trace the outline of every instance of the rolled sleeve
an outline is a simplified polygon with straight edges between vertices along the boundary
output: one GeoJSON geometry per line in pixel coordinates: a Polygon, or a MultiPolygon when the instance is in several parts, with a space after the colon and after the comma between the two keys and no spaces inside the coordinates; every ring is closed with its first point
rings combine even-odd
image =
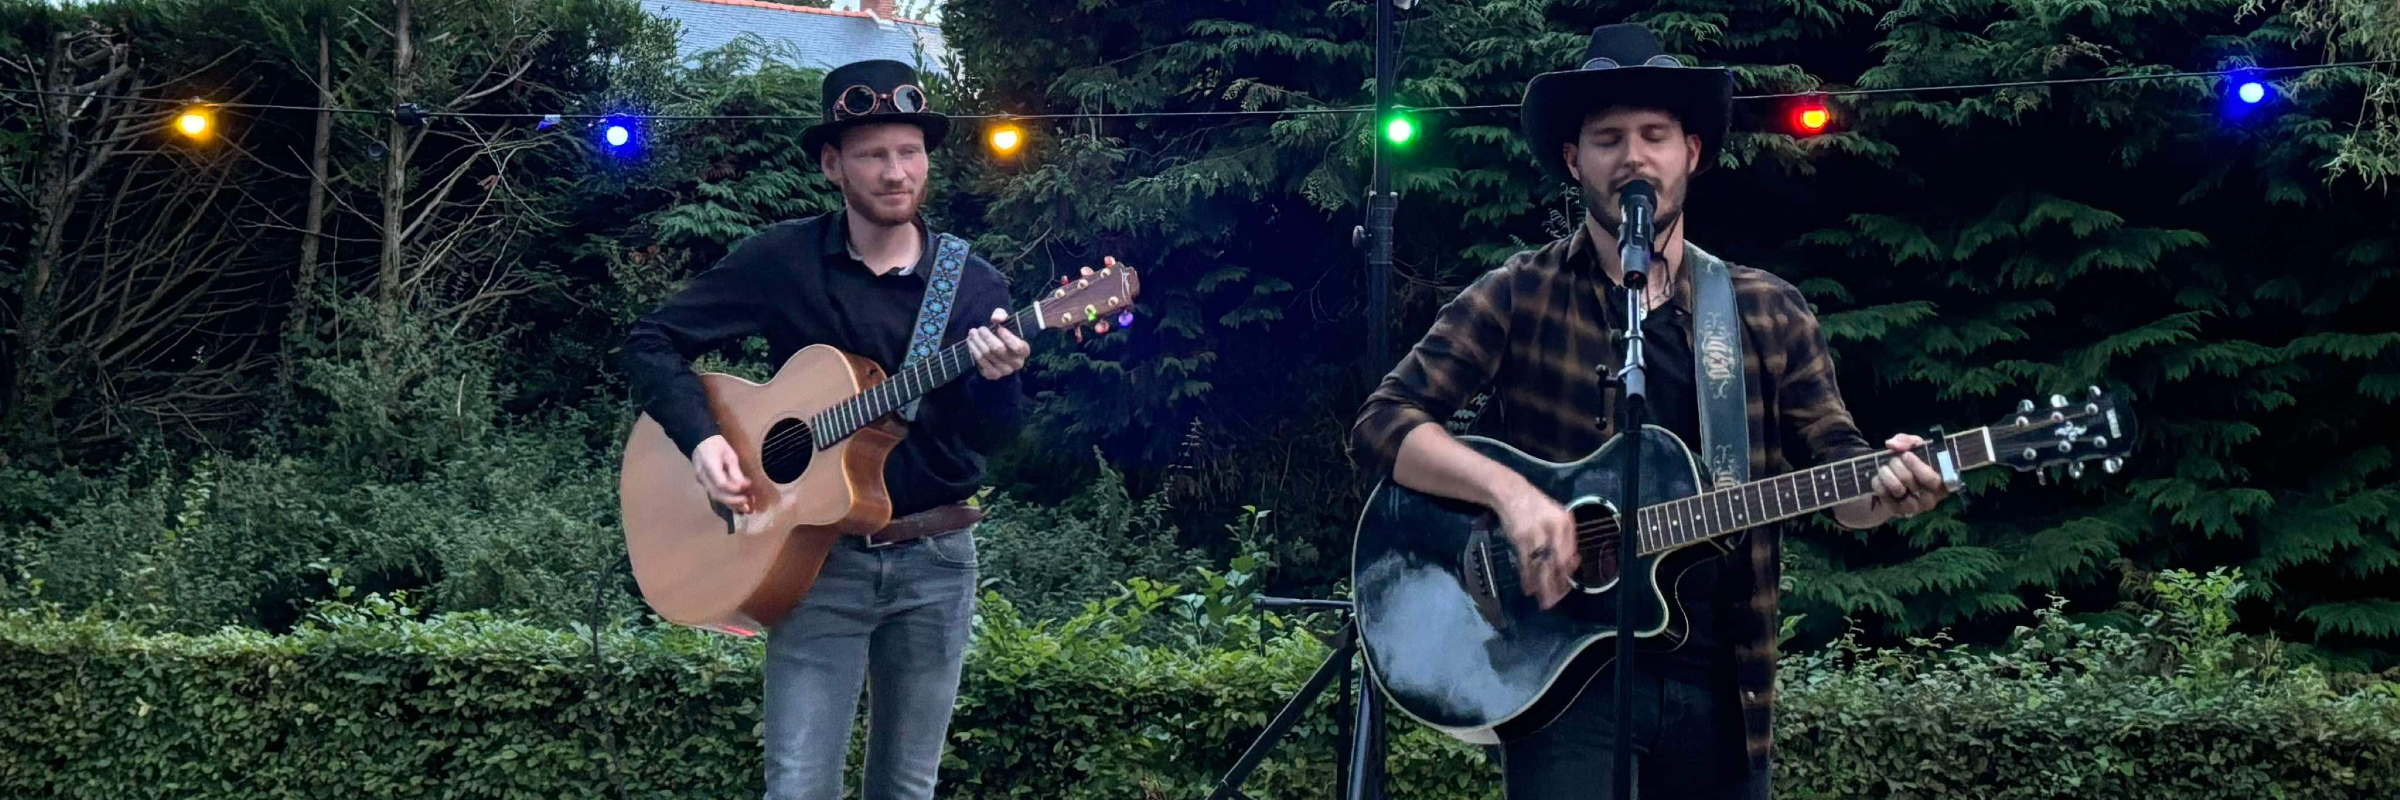
{"type": "Polygon", "coordinates": [[[1861,435],[1841,395],[1832,354],[1825,335],[1803,295],[1787,284],[1779,294],[1783,307],[1775,315],[1783,365],[1777,387],[1786,460],[1802,469],[1871,453],[1876,449],[1861,435]]]}
{"type": "Polygon", "coordinates": [[[1498,373],[1507,353],[1517,259],[1507,265],[1485,273],[1443,307],[1429,330],[1382,380],[1363,404],[1350,432],[1350,455],[1372,474],[1389,474],[1404,439],[1417,425],[1445,420],[1498,373]]]}

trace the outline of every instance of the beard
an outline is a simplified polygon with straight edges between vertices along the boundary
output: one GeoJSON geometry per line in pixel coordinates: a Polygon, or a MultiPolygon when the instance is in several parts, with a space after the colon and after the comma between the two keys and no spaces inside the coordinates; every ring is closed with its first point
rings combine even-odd
{"type": "Polygon", "coordinates": [[[847,206],[868,221],[879,226],[896,227],[911,223],[927,198],[929,187],[921,184],[910,197],[905,205],[896,209],[885,206],[875,194],[852,188],[856,181],[844,181],[841,187],[847,206]]]}
{"type": "MultiPolygon", "coordinates": [[[[1612,211],[1611,206],[1615,198],[1612,194],[1605,194],[1588,183],[1580,187],[1588,217],[1611,236],[1621,238],[1623,221],[1621,210],[1612,211]]],[[[1674,190],[1661,196],[1652,219],[1653,242],[1680,221],[1683,203],[1683,187],[1689,184],[1679,182],[1674,190]]]]}

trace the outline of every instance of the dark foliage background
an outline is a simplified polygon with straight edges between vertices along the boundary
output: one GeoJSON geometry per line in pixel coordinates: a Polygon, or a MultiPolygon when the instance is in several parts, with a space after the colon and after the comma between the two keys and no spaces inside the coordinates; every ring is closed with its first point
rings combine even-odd
{"type": "MultiPolygon", "coordinates": [[[[636,157],[605,154],[585,121],[446,117],[414,130],[375,115],[223,109],[211,140],[194,145],[167,131],[175,106],[0,95],[0,591],[13,604],[57,603],[160,629],[285,628],[341,587],[417,590],[429,610],[494,610],[558,623],[638,612],[616,523],[615,460],[632,413],[612,350],[632,318],[759,225],[837,207],[789,121],[647,121],[636,157]]],[[[1839,354],[1843,385],[1869,436],[1986,424],[2027,398],[2100,384],[2130,395],[2146,431],[2127,473],[2048,485],[1990,470],[1942,512],[1867,534],[1825,530],[1794,540],[1787,605],[1799,645],[1827,643],[1850,626],[1885,643],[1946,628],[1965,641],[1998,642],[2056,593],[2092,622],[2129,624],[2162,569],[2240,566],[2242,624],[2344,668],[2386,669],[2400,650],[2400,500],[2390,412],[2400,393],[2400,334],[2381,310],[2400,300],[2400,209],[2391,196],[2393,73],[2352,67],[2276,75],[2273,102],[2229,118],[2218,77],[1840,98],[1834,133],[1793,138],[1778,100],[1741,100],[1726,160],[1694,189],[1692,236],[1715,252],[1793,279],[1817,305],[1839,354]]],[[[1372,152],[1363,114],[1045,120],[1018,157],[992,157],[969,124],[939,157],[934,218],[1007,270],[1021,299],[1108,254],[1144,270],[1145,295],[1134,326],[1102,338],[1038,342],[1034,423],[992,475],[991,581],[1036,616],[1063,616],[1141,576],[1286,594],[1338,595],[1361,480],[1341,449],[1357,401],[1397,353],[1369,354],[1361,255],[1350,249],[1372,152]]],[[[338,0],[0,3],[0,86],[384,109],[396,96],[438,111],[813,115],[820,78],[751,41],[683,64],[667,26],[622,0],[492,0],[413,17],[409,67],[396,70],[395,4],[338,0]]],[[[1573,63],[1591,26],[1642,19],[1697,62],[1733,66],[1742,94],[2163,73],[2393,55],[2400,27],[2370,3],[1797,0],[1425,2],[1404,17],[1401,101],[1415,106],[1513,104],[1530,76],[1573,63]]],[[[953,57],[935,95],[960,114],[1265,110],[1369,104],[1371,6],[1360,3],[955,0],[941,10],[953,57]]],[[[1510,253],[1561,234],[1579,213],[1570,194],[1539,179],[1508,110],[1419,114],[1420,139],[1401,154],[1394,342],[1412,341],[1442,301],[1510,253]]],[[[702,366],[765,375],[758,342],[702,366]]]]}

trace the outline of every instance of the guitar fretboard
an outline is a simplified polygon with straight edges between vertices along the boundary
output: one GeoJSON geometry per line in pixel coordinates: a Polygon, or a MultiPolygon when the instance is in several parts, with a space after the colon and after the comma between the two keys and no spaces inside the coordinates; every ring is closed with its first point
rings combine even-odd
{"type": "MultiPolygon", "coordinates": [[[[815,415],[809,422],[814,447],[821,450],[832,446],[867,425],[957,378],[973,366],[974,361],[966,342],[962,340],[943,349],[935,355],[904,367],[883,381],[854,396],[815,415]]],[[[1002,326],[1022,338],[1029,338],[1022,324],[1026,319],[1040,320],[1040,303],[1015,313],[1002,326]]]]}
{"type": "MultiPolygon", "coordinates": [[[[1874,491],[1872,483],[1880,467],[1898,456],[1884,451],[1643,508],[1638,538],[1642,555],[1655,554],[1715,536],[1805,515],[1868,496],[1874,491]]],[[[1941,442],[1931,442],[1910,452],[1940,472],[1940,458],[1951,458],[1958,473],[1994,463],[1988,427],[1946,436],[1941,442]]]]}

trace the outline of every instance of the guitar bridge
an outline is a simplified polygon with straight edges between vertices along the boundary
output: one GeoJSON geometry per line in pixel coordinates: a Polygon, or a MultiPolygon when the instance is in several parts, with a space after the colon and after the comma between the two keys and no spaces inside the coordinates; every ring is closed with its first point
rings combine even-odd
{"type": "Polygon", "coordinates": [[[1461,556],[1460,578],[1468,595],[1476,606],[1478,612],[1494,630],[1506,630],[1510,625],[1510,619],[1501,607],[1497,573],[1492,547],[1493,538],[1488,529],[1478,531],[1471,536],[1461,556]]]}

